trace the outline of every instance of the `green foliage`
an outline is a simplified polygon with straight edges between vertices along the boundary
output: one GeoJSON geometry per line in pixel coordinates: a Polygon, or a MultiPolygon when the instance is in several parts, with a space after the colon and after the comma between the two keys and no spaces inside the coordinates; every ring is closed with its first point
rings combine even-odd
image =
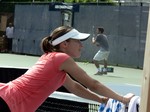
{"type": "Polygon", "coordinates": [[[97,1],[95,0],[75,0],[76,2],[81,3],[95,3],[97,1]]]}
{"type": "Polygon", "coordinates": [[[114,1],[112,0],[48,0],[49,2],[53,2],[51,1],[55,2],[59,2],[72,3],[98,3],[96,2],[101,3],[112,3],[114,1]]]}
{"type": "Polygon", "coordinates": [[[32,1],[30,0],[1,0],[1,2],[23,2],[24,1],[25,2],[32,1]]]}
{"type": "MultiPolygon", "coordinates": [[[[64,0],[64,2],[71,3],[96,3],[98,1],[96,0],[64,0]]],[[[106,1],[108,0],[104,0],[106,1]]],[[[101,0],[99,0],[99,1],[100,1],[101,0]]]]}
{"type": "MultiPolygon", "coordinates": [[[[109,2],[113,0],[34,0],[36,3],[36,1],[43,2],[60,2],[73,3],[90,3],[103,2],[109,2]]],[[[33,0],[1,0],[1,2],[33,2],[33,0]]]]}

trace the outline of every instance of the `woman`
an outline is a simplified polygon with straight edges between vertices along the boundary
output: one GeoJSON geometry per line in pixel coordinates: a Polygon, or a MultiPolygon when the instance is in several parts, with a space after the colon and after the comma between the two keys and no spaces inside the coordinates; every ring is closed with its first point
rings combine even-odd
{"type": "Polygon", "coordinates": [[[63,85],[66,89],[78,96],[99,102],[100,103],[106,103],[109,97],[120,101],[124,103],[128,103],[130,100],[132,96],[128,97],[124,97],[117,94],[96,80],[93,79],[87,75],[87,73],[78,66],[73,59],[74,58],[79,58],[81,53],[82,45],[80,41],[88,38],[90,34],[81,33],[71,27],[66,26],[62,26],[57,28],[52,32],[50,36],[43,38],[42,42],[41,43],[41,48],[43,49],[44,53],[39,59],[35,65],[31,68],[24,74],[18,78],[6,84],[2,83],[0,85],[0,99],[1,97],[0,106],[0,112],[6,112],[6,108],[8,112],[34,112],[47,98],[47,97],[61,86],[63,85]],[[68,74],[70,74],[74,79],[78,81],[79,82],[72,80],[68,74]],[[101,97],[97,95],[97,94],[105,96],[106,97],[101,97]],[[81,86],[84,85],[85,87],[81,86]],[[84,88],[87,87],[88,89],[84,88]]]}

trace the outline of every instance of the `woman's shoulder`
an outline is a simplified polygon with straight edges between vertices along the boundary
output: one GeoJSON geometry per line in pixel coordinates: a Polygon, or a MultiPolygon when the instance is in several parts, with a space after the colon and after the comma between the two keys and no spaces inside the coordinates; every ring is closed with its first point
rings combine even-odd
{"type": "Polygon", "coordinates": [[[57,62],[62,62],[71,57],[68,55],[68,54],[60,52],[51,52],[43,54],[39,60],[54,60],[52,61],[59,63],[57,62]]]}
{"type": "Polygon", "coordinates": [[[53,56],[53,60],[55,64],[56,63],[55,65],[59,65],[58,66],[66,60],[70,58],[70,56],[68,54],[60,52],[55,52],[53,56]]]}

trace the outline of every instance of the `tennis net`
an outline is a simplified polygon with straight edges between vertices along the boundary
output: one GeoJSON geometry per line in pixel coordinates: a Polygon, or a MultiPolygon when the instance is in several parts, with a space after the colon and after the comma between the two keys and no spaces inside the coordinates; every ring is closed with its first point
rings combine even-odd
{"type": "Polygon", "coordinates": [[[36,112],[98,112],[99,103],[94,101],[89,100],[82,98],[70,93],[59,92],[55,92],[49,96],[42,105],[38,108],[36,112]]]}

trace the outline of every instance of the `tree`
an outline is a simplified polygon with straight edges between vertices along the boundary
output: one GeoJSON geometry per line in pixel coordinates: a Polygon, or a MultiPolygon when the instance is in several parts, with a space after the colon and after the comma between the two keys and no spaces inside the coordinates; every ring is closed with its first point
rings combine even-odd
{"type": "MultiPolygon", "coordinates": [[[[111,2],[113,1],[111,0],[34,0],[36,3],[36,1],[41,2],[60,2],[73,3],[95,3],[100,2],[98,3],[103,2],[108,2],[106,3],[111,2]]],[[[1,2],[33,2],[33,0],[1,0],[1,2]]]]}

